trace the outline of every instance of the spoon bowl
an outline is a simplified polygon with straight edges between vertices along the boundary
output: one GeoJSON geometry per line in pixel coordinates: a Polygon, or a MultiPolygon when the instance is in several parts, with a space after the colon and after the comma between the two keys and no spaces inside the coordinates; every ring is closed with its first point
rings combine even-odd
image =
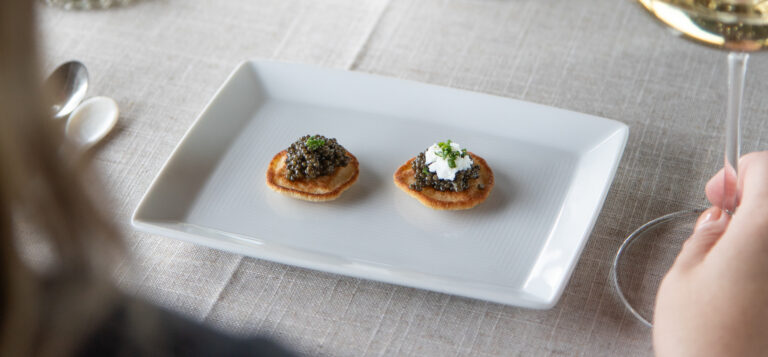
{"type": "Polygon", "coordinates": [[[90,148],[102,139],[112,130],[118,119],[119,115],[119,111],[117,103],[113,99],[106,97],[94,97],[85,101],[81,104],[73,111],[68,120],[65,129],[65,134],[71,141],[75,143],[84,151],[90,148]]]}
{"type": "Polygon", "coordinates": [[[51,116],[55,119],[60,119],[64,118],[72,112],[85,97],[87,91],[89,78],[88,72],[86,68],[81,62],[75,61],[70,61],[59,66],[48,78],[44,84],[53,101],[51,108],[51,116]]]}

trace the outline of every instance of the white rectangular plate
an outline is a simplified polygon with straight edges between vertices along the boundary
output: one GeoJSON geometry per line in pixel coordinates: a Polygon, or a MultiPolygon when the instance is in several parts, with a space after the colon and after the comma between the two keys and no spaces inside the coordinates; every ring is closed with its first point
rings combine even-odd
{"type": "Polygon", "coordinates": [[[606,195],[627,140],[628,126],[615,121],[506,98],[371,75],[292,64],[255,61],[244,63],[235,70],[179,144],[137,208],[131,221],[138,229],[244,255],[302,267],[531,308],[550,308],[557,302],[590,233],[606,195]],[[391,180],[396,168],[432,144],[449,138],[485,158],[495,173],[496,185],[487,201],[468,211],[448,212],[429,209],[399,190],[391,180]],[[271,158],[305,133],[334,137],[361,162],[359,180],[336,201],[321,203],[298,201],[273,192],[265,184],[265,171],[271,158]]]}

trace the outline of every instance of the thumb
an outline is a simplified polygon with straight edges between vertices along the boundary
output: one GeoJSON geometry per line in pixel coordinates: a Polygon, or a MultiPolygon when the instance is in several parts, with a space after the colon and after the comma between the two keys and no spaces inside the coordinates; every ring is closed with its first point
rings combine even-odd
{"type": "Polygon", "coordinates": [[[675,262],[674,266],[684,268],[691,267],[703,260],[703,259],[724,233],[730,220],[730,216],[717,207],[711,207],[703,212],[695,224],[693,233],[685,242],[675,262]]]}

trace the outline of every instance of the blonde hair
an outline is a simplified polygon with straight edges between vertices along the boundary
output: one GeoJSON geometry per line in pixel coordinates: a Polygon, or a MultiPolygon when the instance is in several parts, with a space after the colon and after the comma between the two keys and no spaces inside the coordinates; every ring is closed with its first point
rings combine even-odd
{"type": "Polygon", "coordinates": [[[60,130],[48,116],[39,78],[34,23],[35,0],[1,0],[0,5],[0,336],[0,356],[56,356],[72,354],[103,320],[114,302],[116,294],[109,283],[110,262],[121,246],[119,233],[94,205],[79,178],[77,160],[72,160],[60,130]],[[50,266],[46,269],[38,268],[21,254],[30,234],[18,234],[24,227],[33,227],[36,234],[50,249],[50,266]]]}

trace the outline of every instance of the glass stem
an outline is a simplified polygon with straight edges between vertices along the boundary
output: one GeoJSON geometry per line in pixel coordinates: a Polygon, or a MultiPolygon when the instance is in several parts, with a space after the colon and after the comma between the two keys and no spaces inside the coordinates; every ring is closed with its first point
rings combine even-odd
{"type": "Polygon", "coordinates": [[[724,186],[722,208],[726,213],[733,214],[739,203],[738,161],[740,156],[740,122],[746,70],[749,54],[742,52],[732,52],[728,54],[728,98],[725,129],[725,147],[724,186]]]}

